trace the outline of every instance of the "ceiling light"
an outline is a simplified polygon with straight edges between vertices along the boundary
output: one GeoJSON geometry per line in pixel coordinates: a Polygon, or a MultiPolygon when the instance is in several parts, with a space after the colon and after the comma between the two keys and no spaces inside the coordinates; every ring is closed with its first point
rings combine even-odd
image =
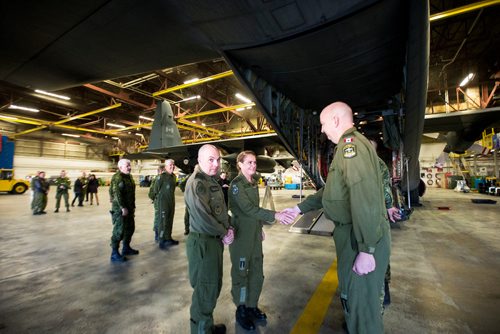
{"type": "Polygon", "coordinates": [[[205,123],[201,123],[202,126],[206,126],[206,124],[205,123]]]}
{"type": "Polygon", "coordinates": [[[200,99],[202,97],[199,95],[195,95],[197,96],[192,96],[178,101],[174,102],[174,104],[178,104],[179,103],[188,101],[196,99],[200,99]]]}
{"type": "Polygon", "coordinates": [[[0,115],[0,118],[9,119],[16,120],[19,118],[15,117],[3,115],[0,115]]]}
{"type": "Polygon", "coordinates": [[[125,126],[113,123],[107,123],[108,126],[120,128],[125,128],[125,126]]]}
{"type": "Polygon", "coordinates": [[[194,120],[191,122],[196,124],[196,121],[194,120]]]}
{"type": "Polygon", "coordinates": [[[252,103],[252,101],[246,97],[240,94],[241,93],[236,93],[235,96],[236,97],[241,100],[247,103],[252,103]]]}
{"type": "Polygon", "coordinates": [[[140,133],[135,133],[136,136],[144,136],[140,133]]]}
{"type": "Polygon", "coordinates": [[[150,121],[154,121],[154,119],[152,118],[140,115],[139,118],[144,119],[150,121]]]}
{"type": "Polygon", "coordinates": [[[41,90],[36,89],[35,92],[38,93],[53,97],[65,100],[70,100],[70,97],[65,96],[52,93],[41,90]]]}
{"type": "Polygon", "coordinates": [[[27,107],[19,106],[12,104],[7,108],[12,109],[16,109],[28,111],[35,112],[39,112],[39,109],[31,108],[27,107]]]}
{"type": "Polygon", "coordinates": [[[116,137],[110,137],[115,140],[120,140],[120,138],[116,137]]]}
{"type": "Polygon", "coordinates": [[[474,76],[474,73],[469,73],[461,82],[459,85],[461,87],[465,86],[466,85],[471,81],[474,76]]]}
{"type": "Polygon", "coordinates": [[[71,134],[63,133],[62,132],[62,136],[65,136],[78,138],[81,136],[79,135],[71,134]]]}
{"type": "Polygon", "coordinates": [[[185,84],[187,84],[195,82],[201,80],[198,78],[194,78],[183,82],[185,84]]]}
{"type": "Polygon", "coordinates": [[[234,111],[241,111],[245,110],[245,108],[238,108],[234,111]]]}

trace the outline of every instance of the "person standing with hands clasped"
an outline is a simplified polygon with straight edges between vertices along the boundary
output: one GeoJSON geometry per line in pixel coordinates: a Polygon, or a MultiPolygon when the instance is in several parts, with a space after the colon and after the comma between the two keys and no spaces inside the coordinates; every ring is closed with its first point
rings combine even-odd
{"type": "Polygon", "coordinates": [[[193,289],[192,301],[190,311],[190,325],[192,334],[213,333],[226,333],[226,327],[222,324],[214,325],[213,314],[222,285],[224,245],[230,245],[234,239],[234,233],[231,227],[222,189],[215,178],[219,171],[220,165],[220,152],[214,145],[206,144],[198,150],[198,164],[187,182],[185,190],[185,201],[188,209],[190,222],[190,232],[187,239],[186,246],[188,261],[188,270],[190,283],[193,289]]]}
{"type": "Polygon", "coordinates": [[[232,266],[231,272],[232,282],[232,298],[237,308],[236,313],[236,320],[241,327],[247,330],[255,330],[254,320],[266,320],[268,316],[257,307],[264,281],[263,268],[263,256],[262,241],[266,238],[262,226],[264,221],[272,223],[276,220],[284,220],[284,214],[259,207],[259,199],[258,178],[256,174],[257,164],[255,152],[249,151],[243,151],[237,157],[237,166],[240,173],[231,183],[229,189],[229,208],[232,214],[232,224],[235,230],[235,236],[234,241],[229,247],[232,266]]]}
{"type": "Polygon", "coordinates": [[[323,207],[326,217],[334,221],[335,227],[333,235],[337,256],[337,262],[340,297],[349,333],[384,333],[380,299],[380,294],[384,284],[384,278],[389,261],[391,242],[387,212],[385,207],[382,174],[380,170],[377,154],[367,139],[354,128],[351,108],[343,102],[336,102],[325,107],[320,115],[321,129],[333,143],[337,144],[326,182],[325,187],[295,207],[285,210],[295,215],[323,207]]]}

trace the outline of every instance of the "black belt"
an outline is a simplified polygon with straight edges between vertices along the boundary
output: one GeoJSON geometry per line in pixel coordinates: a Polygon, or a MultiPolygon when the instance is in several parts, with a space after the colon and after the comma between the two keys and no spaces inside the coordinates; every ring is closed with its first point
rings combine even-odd
{"type": "Polygon", "coordinates": [[[192,231],[190,231],[189,234],[199,238],[206,239],[220,239],[220,236],[208,235],[209,234],[200,233],[192,231]]]}

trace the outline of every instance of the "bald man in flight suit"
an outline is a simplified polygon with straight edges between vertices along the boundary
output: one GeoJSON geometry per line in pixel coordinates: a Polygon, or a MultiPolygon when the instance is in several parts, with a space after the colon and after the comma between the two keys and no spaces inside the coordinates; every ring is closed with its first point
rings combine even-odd
{"type": "Polygon", "coordinates": [[[230,245],[234,239],[234,232],[230,226],[228,214],[223,192],[215,177],[218,173],[220,168],[220,152],[214,145],[206,144],[199,149],[198,156],[198,164],[187,182],[185,190],[185,201],[188,209],[190,222],[190,230],[186,244],[190,284],[193,288],[192,302],[190,310],[191,334],[226,333],[226,327],[222,324],[214,325],[213,314],[222,285],[222,274],[224,245],[230,245]]]}
{"type": "Polygon", "coordinates": [[[335,226],[333,238],[336,247],[340,297],[349,333],[384,333],[380,299],[380,295],[384,282],[384,278],[389,261],[391,243],[389,225],[384,199],[383,181],[376,152],[368,140],[353,127],[352,109],[344,102],[336,102],[325,107],[320,116],[322,130],[333,143],[337,144],[326,182],[325,187],[292,209],[287,209],[296,214],[303,213],[316,209],[323,208],[326,216],[334,222],[335,226]]]}

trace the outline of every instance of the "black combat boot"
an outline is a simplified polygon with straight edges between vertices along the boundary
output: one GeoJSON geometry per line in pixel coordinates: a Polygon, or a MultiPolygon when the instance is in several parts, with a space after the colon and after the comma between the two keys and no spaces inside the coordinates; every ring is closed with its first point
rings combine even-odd
{"type": "Polygon", "coordinates": [[[385,279],[384,286],[384,296],[383,305],[386,306],[390,305],[391,304],[391,300],[389,286],[389,282],[386,280],[385,279]]]}
{"type": "Polygon", "coordinates": [[[178,245],[179,243],[179,241],[171,239],[167,239],[169,240],[163,240],[159,242],[159,248],[162,249],[166,249],[170,246],[178,245]]]}
{"type": "Polygon", "coordinates": [[[66,212],[70,212],[72,210],[69,209],[69,205],[66,209],[66,212]]]}
{"type": "Polygon", "coordinates": [[[267,315],[263,312],[257,307],[253,308],[247,308],[247,310],[250,314],[252,316],[256,319],[259,320],[263,320],[267,319],[267,315]]]}
{"type": "Polygon", "coordinates": [[[125,262],[126,260],[126,258],[120,254],[118,248],[114,249],[112,249],[111,260],[111,262],[125,262]]]}
{"type": "Polygon", "coordinates": [[[59,211],[59,209],[57,207],[54,212],[54,213],[58,213],[59,211]]]}
{"type": "Polygon", "coordinates": [[[247,309],[245,305],[239,305],[236,311],[236,320],[239,325],[246,330],[255,330],[255,326],[247,309]]]}
{"type": "Polygon", "coordinates": [[[159,241],[159,237],[157,229],[155,229],[154,232],[155,237],[154,238],[155,242],[158,243],[159,241]]]}
{"type": "Polygon", "coordinates": [[[129,243],[124,243],[123,246],[122,253],[124,256],[127,255],[135,255],[139,254],[139,251],[135,249],[131,248],[129,243]]]}
{"type": "Polygon", "coordinates": [[[225,334],[226,332],[226,326],[223,324],[217,324],[213,326],[212,331],[213,334],[225,334]]]}

